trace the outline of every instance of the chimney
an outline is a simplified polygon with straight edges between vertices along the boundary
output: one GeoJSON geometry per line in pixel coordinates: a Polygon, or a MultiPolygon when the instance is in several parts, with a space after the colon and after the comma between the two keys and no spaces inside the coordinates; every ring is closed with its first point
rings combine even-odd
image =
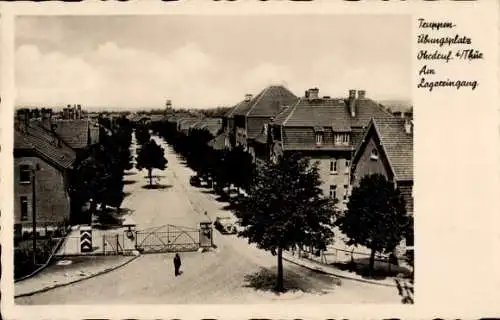
{"type": "Polygon", "coordinates": [[[77,107],[77,119],[81,119],[82,117],[82,109],[80,104],[78,104],[77,107]]]}
{"type": "Polygon", "coordinates": [[[252,94],[245,94],[245,98],[244,101],[248,102],[252,100],[253,96],[252,94]]]}
{"type": "Polygon", "coordinates": [[[405,119],[404,128],[404,129],[407,135],[408,134],[412,134],[413,124],[411,120],[410,119],[405,119]]]}
{"type": "Polygon", "coordinates": [[[364,90],[358,90],[358,98],[359,100],[363,100],[365,99],[366,91],[364,90]]]}
{"type": "Polygon", "coordinates": [[[355,117],[356,115],[355,105],[356,95],[356,90],[349,90],[349,102],[348,100],[349,111],[351,115],[351,117],[355,117]]]}
{"type": "Polygon", "coordinates": [[[319,99],[319,89],[317,88],[312,88],[307,91],[306,96],[309,100],[312,100],[319,99]]]}
{"type": "Polygon", "coordinates": [[[48,108],[42,108],[41,112],[42,124],[43,127],[48,130],[52,130],[51,122],[52,114],[52,109],[48,108]]]}

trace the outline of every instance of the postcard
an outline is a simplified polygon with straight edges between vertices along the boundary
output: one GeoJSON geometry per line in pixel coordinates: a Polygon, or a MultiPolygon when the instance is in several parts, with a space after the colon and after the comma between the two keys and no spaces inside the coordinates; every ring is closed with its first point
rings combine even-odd
{"type": "Polygon", "coordinates": [[[500,179],[498,89],[499,5],[494,1],[239,1],[136,1],[3,3],[1,7],[1,154],[2,314],[6,319],[129,318],[329,319],[454,317],[458,318],[499,316],[500,257],[499,200],[500,179]]]}

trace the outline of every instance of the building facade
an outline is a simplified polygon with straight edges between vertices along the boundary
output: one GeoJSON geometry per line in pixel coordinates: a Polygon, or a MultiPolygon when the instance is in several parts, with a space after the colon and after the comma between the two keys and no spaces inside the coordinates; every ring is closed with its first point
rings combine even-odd
{"type": "Polygon", "coordinates": [[[32,224],[34,212],[36,218],[37,232],[42,233],[48,230],[52,231],[69,220],[70,214],[70,199],[68,191],[68,174],[76,158],[76,152],[68,146],[56,136],[48,134],[44,129],[30,123],[22,110],[18,114],[18,119],[15,124],[14,137],[13,163],[14,167],[14,215],[16,236],[20,237],[25,232],[31,233],[33,229],[32,224]]]}
{"type": "Polygon", "coordinates": [[[323,194],[337,200],[339,209],[345,209],[351,189],[351,161],[357,146],[372,117],[393,118],[392,114],[376,102],[366,97],[366,92],[362,90],[349,90],[348,98],[332,98],[328,96],[320,97],[318,87],[306,91],[304,96],[293,105],[282,110],[269,125],[266,129],[270,135],[268,140],[269,160],[275,161],[281,156],[285,156],[290,153],[297,152],[310,158],[312,163],[317,162],[322,183],[323,194]]]}
{"type": "Polygon", "coordinates": [[[413,205],[414,201],[413,192],[413,121],[409,119],[393,118],[388,118],[384,119],[373,119],[366,131],[354,155],[352,162],[352,185],[357,187],[364,176],[375,174],[380,174],[386,177],[386,179],[394,183],[395,187],[399,189],[405,201],[407,214],[413,215],[413,205]]]}

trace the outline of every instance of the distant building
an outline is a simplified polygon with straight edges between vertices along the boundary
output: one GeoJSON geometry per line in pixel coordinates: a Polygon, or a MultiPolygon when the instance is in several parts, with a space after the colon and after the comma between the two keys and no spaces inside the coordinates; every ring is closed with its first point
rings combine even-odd
{"type": "Polygon", "coordinates": [[[42,233],[48,230],[52,231],[67,222],[70,216],[70,198],[68,192],[68,174],[76,158],[76,152],[57,136],[29,121],[29,110],[19,110],[15,121],[13,154],[14,158],[14,216],[16,236],[20,237],[25,232],[33,232],[32,221],[34,207],[36,211],[37,232],[42,233]]]}

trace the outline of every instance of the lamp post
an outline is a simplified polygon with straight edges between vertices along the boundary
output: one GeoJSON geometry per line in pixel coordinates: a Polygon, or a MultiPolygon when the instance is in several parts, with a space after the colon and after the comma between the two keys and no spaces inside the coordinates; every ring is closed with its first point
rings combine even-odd
{"type": "Polygon", "coordinates": [[[33,266],[36,266],[36,246],[37,248],[36,241],[36,210],[36,173],[39,169],[39,165],[37,163],[36,165],[32,170],[32,222],[33,250],[33,266]]]}

